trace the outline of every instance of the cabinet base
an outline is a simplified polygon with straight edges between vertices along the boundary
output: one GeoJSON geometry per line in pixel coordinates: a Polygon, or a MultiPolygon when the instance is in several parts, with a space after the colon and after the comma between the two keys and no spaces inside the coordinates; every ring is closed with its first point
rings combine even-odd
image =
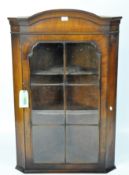
{"type": "Polygon", "coordinates": [[[19,166],[16,166],[16,169],[24,173],[107,173],[117,168],[114,166],[110,168],[104,169],[99,169],[101,168],[94,170],[83,170],[85,169],[81,170],[82,169],[74,170],[68,170],[64,169],[60,170],[50,170],[36,169],[35,170],[31,169],[25,169],[19,166]]]}

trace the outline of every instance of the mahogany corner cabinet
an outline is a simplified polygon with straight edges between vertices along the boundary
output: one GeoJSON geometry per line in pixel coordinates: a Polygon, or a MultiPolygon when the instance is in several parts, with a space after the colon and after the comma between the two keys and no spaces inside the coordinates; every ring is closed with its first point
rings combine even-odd
{"type": "Polygon", "coordinates": [[[122,17],[100,17],[91,13],[79,10],[62,9],[60,10],[50,10],[39,13],[27,18],[9,18],[11,29],[13,64],[14,90],[15,113],[16,133],[17,159],[17,164],[16,168],[21,171],[27,173],[48,173],[90,172],[97,172],[102,173],[107,172],[115,168],[114,162],[115,144],[116,107],[117,64],[118,56],[119,23],[122,17]]]}

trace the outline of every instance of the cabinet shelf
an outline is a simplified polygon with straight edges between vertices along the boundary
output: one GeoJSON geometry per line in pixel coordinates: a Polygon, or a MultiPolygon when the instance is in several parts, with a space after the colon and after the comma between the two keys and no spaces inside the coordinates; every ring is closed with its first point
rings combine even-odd
{"type": "Polygon", "coordinates": [[[73,66],[71,67],[67,67],[66,70],[66,74],[69,75],[98,75],[98,71],[96,69],[90,68],[84,68],[77,66],[73,66]]]}
{"type": "Polygon", "coordinates": [[[54,68],[50,68],[45,70],[41,70],[35,71],[30,74],[34,75],[38,75],[42,76],[53,75],[63,75],[64,73],[63,67],[52,67],[54,68]]]}
{"type": "Polygon", "coordinates": [[[50,84],[52,83],[48,84],[50,83],[47,84],[43,83],[39,83],[31,82],[30,85],[33,86],[99,86],[99,83],[86,83],[84,84],[80,83],[82,84],[74,83],[60,83],[50,84]]]}
{"type": "Polygon", "coordinates": [[[52,84],[50,83],[51,84],[46,83],[48,84],[43,83],[39,83],[31,82],[30,85],[33,86],[63,86],[63,83],[58,83],[52,84]]]}
{"type": "Polygon", "coordinates": [[[73,66],[69,67],[66,67],[65,71],[63,67],[56,67],[50,68],[46,70],[42,70],[34,71],[30,74],[33,75],[45,76],[54,75],[65,75],[63,74],[70,75],[98,75],[98,71],[95,69],[88,69],[90,68],[86,69],[82,68],[78,66],[73,66]]]}

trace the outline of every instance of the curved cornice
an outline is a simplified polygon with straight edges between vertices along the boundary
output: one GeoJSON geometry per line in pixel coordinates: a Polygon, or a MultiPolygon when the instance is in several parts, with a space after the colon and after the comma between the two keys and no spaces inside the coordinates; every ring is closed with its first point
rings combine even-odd
{"type": "Polygon", "coordinates": [[[99,25],[109,25],[110,22],[113,21],[120,21],[121,17],[101,17],[97,15],[86,11],[70,9],[59,9],[57,10],[49,10],[38,13],[33,15],[29,17],[23,18],[8,18],[12,26],[13,25],[28,26],[33,25],[39,22],[50,19],[55,18],[60,18],[62,16],[68,16],[70,18],[79,18],[85,20],[90,21],[99,25]]]}

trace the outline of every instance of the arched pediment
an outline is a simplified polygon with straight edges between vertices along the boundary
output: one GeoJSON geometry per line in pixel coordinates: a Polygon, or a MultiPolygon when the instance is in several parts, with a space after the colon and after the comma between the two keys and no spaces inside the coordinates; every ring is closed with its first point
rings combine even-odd
{"type": "Polygon", "coordinates": [[[36,33],[50,33],[48,34],[55,33],[61,33],[68,34],[74,32],[72,33],[99,32],[108,32],[110,29],[111,23],[113,23],[113,25],[115,20],[115,26],[118,22],[119,24],[120,17],[111,18],[101,17],[89,12],[78,10],[64,9],[60,9],[62,10],[50,10],[38,13],[34,15],[27,18],[9,18],[13,30],[11,30],[15,32],[36,33]]]}

